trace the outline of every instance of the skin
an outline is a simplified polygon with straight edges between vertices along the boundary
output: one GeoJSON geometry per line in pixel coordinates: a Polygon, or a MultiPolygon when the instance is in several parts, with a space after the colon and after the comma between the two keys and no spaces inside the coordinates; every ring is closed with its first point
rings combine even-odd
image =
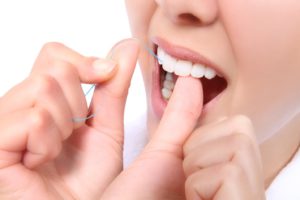
{"type": "MultiPolygon", "coordinates": [[[[95,58],[85,57],[60,44],[48,44],[43,48],[30,76],[0,99],[1,158],[0,169],[0,197],[6,199],[32,198],[39,196],[49,199],[256,199],[264,199],[264,191],[280,170],[286,165],[297,149],[299,141],[298,127],[299,113],[299,87],[296,82],[300,79],[299,39],[300,3],[294,0],[263,2],[257,0],[249,2],[227,1],[166,0],[154,1],[126,0],[133,35],[143,44],[148,44],[150,36],[158,36],[166,38],[173,43],[190,48],[204,55],[219,65],[228,77],[228,88],[216,108],[205,114],[202,111],[203,92],[200,81],[193,78],[178,78],[173,94],[161,119],[154,114],[150,102],[148,117],[150,140],[141,154],[129,168],[122,171],[123,120],[124,105],[131,76],[138,54],[138,42],[132,40],[123,42],[114,48],[113,60],[119,66],[117,70],[108,71],[103,69],[96,73],[92,67],[95,58]],[[82,91],[80,89],[80,82],[94,83],[98,85],[92,103],[92,113],[97,112],[97,117],[84,123],[74,124],[67,120],[75,116],[86,116],[87,112],[82,91]]],[[[139,58],[143,73],[148,99],[150,95],[152,70],[151,57],[147,52],[141,51],[139,58]]],[[[110,65],[112,61],[103,59],[101,63],[103,68],[110,65]]]]}
{"type": "MultiPolygon", "coordinates": [[[[299,39],[300,29],[298,25],[300,21],[300,3],[292,0],[286,1],[253,1],[249,2],[231,1],[162,0],[142,2],[135,0],[127,0],[126,2],[133,35],[144,43],[149,44],[150,37],[159,36],[175,44],[187,47],[200,53],[219,65],[227,76],[229,84],[224,96],[215,108],[208,113],[201,115],[200,109],[200,118],[197,122],[200,127],[190,134],[183,147],[183,170],[186,180],[177,176],[177,181],[185,182],[185,189],[188,199],[198,198],[211,199],[264,199],[263,192],[279,172],[290,160],[298,148],[299,144],[299,89],[300,64],[299,53],[300,43],[299,39]]],[[[149,103],[148,124],[150,135],[156,135],[156,129],[160,130],[161,121],[154,113],[150,102],[152,73],[153,67],[151,63],[152,58],[145,52],[140,57],[140,63],[144,78],[149,103]]],[[[179,165],[177,174],[182,174],[179,165]]],[[[170,168],[175,166],[169,163],[170,168]]],[[[177,175],[173,174],[172,179],[177,175]]]]}
{"type": "Polygon", "coordinates": [[[135,64],[139,49],[136,40],[126,40],[115,46],[109,56],[113,56],[114,60],[83,56],[61,44],[55,43],[46,44],[41,51],[28,78],[13,88],[4,96],[0,100],[0,127],[1,131],[0,154],[1,158],[0,167],[0,199],[98,199],[109,184],[122,171],[123,125],[123,117],[124,107],[130,80],[135,64]],[[81,82],[97,84],[92,104],[91,113],[97,112],[97,116],[86,122],[72,123],[72,117],[83,117],[87,115],[88,111],[83,92],[80,85],[81,82]],[[98,63],[98,68],[93,68],[94,63],[98,63]]]}

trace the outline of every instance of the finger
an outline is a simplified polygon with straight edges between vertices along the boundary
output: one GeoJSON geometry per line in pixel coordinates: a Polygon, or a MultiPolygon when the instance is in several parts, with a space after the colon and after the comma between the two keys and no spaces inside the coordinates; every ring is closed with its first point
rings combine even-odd
{"type": "MultiPolygon", "coordinates": [[[[28,108],[32,106],[36,100],[49,95],[42,90],[46,90],[52,95],[56,95],[58,101],[64,97],[67,103],[64,105],[62,111],[63,112],[67,109],[71,110],[67,112],[59,118],[65,117],[59,121],[64,122],[67,120],[71,123],[74,116],[79,117],[83,117],[87,115],[87,109],[88,111],[86,100],[82,90],[78,76],[72,67],[70,67],[68,63],[60,62],[59,60],[53,68],[52,72],[42,73],[37,74],[28,78],[13,88],[5,94],[1,101],[0,108],[0,114],[4,115],[3,114],[15,111],[19,109],[23,109],[28,108]],[[66,116],[65,114],[70,114],[70,115],[66,116]]],[[[80,127],[84,123],[75,123],[72,125],[76,128],[80,127]]]]}
{"type": "MultiPolygon", "coordinates": [[[[63,91],[65,97],[72,112],[72,117],[68,119],[70,120],[73,118],[84,117],[87,115],[88,109],[85,96],[81,87],[81,81],[80,81],[76,67],[69,63],[59,60],[55,60],[57,61],[53,61],[52,66],[48,66],[47,68],[40,68],[35,71],[37,75],[43,74],[47,76],[52,76],[59,84],[63,91]]],[[[74,129],[81,127],[84,123],[84,121],[80,122],[74,122],[74,129]]]]}
{"type": "Polygon", "coordinates": [[[237,133],[229,136],[223,137],[216,140],[211,141],[199,146],[192,151],[187,155],[185,157],[183,164],[184,171],[186,176],[187,177],[199,170],[227,162],[233,162],[237,163],[244,168],[248,175],[250,180],[252,177],[256,177],[255,174],[261,170],[258,168],[260,162],[259,160],[260,156],[256,154],[258,148],[247,135],[243,134],[237,134],[237,133]],[[219,153],[222,152],[222,154],[219,153]]]}
{"type": "Polygon", "coordinates": [[[253,143],[256,143],[256,140],[252,123],[251,123],[250,119],[245,116],[241,115],[231,117],[221,121],[221,122],[209,124],[196,129],[189,139],[187,141],[184,146],[184,154],[186,155],[190,153],[195,148],[210,141],[212,141],[222,137],[225,137],[235,133],[241,133],[245,134],[251,139],[253,143]]]}
{"type": "Polygon", "coordinates": [[[75,67],[75,68],[78,73],[79,78],[81,82],[88,83],[97,83],[102,82],[110,78],[115,73],[116,69],[116,64],[113,60],[96,58],[97,57],[86,57],[59,43],[47,43],[42,49],[35,63],[33,68],[32,73],[34,73],[42,68],[49,68],[58,61],[62,61],[70,64],[75,67]]]}
{"type": "Polygon", "coordinates": [[[3,100],[1,107],[1,116],[6,115],[12,112],[17,112],[15,111],[31,108],[35,106],[39,106],[44,108],[49,111],[53,117],[63,135],[64,138],[67,138],[72,132],[73,128],[73,124],[71,120],[72,114],[70,108],[63,92],[60,86],[55,79],[50,76],[44,75],[40,75],[35,77],[31,77],[27,79],[21,84],[15,87],[12,91],[7,94],[3,100]]]}
{"type": "Polygon", "coordinates": [[[110,137],[112,137],[119,143],[123,143],[123,119],[125,103],[132,75],[134,71],[136,64],[139,51],[139,42],[134,39],[129,39],[123,41],[118,44],[113,48],[112,53],[113,59],[119,64],[118,70],[114,77],[109,81],[99,85],[95,89],[93,98],[91,104],[91,113],[95,116],[88,121],[89,125],[95,128],[100,132],[105,133],[110,137]]]}
{"type": "Polygon", "coordinates": [[[12,113],[0,119],[0,128],[1,132],[0,137],[0,169],[8,167],[22,162],[28,168],[34,168],[54,158],[60,153],[62,137],[59,129],[55,125],[55,123],[50,113],[42,108],[31,108],[12,113]],[[16,122],[19,124],[16,126],[16,122]]]}
{"type": "Polygon", "coordinates": [[[245,178],[245,174],[241,168],[237,166],[230,163],[227,163],[215,166],[201,170],[187,178],[186,183],[185,182],[186,198],[189,200],[198,199],[202,200],[207,199],[233,199],[231,200],[245,199],[245,197],[249,197],[249,194],[251,194],[249,199],[254,199],[248,188],[250,188],[247,181],[247,178],[245,178]],[[248,196],[245,195],[248,191],[248,196]]]}
{"type": "Polygon", "coordinates": [[[203,94],[201,82],[197,79],[190,77],[178,77],[173,93],[170,99],[157,131],[156,132],[147,147],[151,150],[160,149],[170,151],[164,148],[172,147],[181,148],[184,142],[193,130],[202,111],[203,94]],[[194,92],[190,92],[192,87],[194,92]]]}
{"type": "MultiPolygon", "coordinates": [[[[81,82],[91,83],[95,84],[106,81],[108,79],[114,74],[117,68],[116,62],[110,59],[103,59],[89,58],[85,57],[70,49],[61,44],[51,43],[46,45],[41,51],[40,55],[37,60],[32,71],[32,75],[43,74],[50,75],[54,77],[60,84],[69,103],[73,115],[73,119],[78,119],[85,118],[87,115],[87,105],[86,100],[81,87],[81,82]]],[[[80,121],[76,120],[74,122],[74,129],[81,127],[85,123],[84,119],[80,121]]]]}

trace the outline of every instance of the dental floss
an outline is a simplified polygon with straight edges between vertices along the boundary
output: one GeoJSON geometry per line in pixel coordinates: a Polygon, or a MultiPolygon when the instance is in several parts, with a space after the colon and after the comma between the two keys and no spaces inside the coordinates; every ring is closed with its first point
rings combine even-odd
{"type": "Polygon", "coordinates": [[[154,53],[152,49],[151,49],[147,46],[145,45],[144,47],[150,54],[151,55],[155,57],[159,62],[163,63],[162,59],[161,59],[154,53]]]}
{"type": "MultiPolygon", "coordinates": [[[[97,109],[96,112],[86,117],[73,117],[72,120],[74,123],[78,123],[85,122],[87,120],[92,118],[96,116],[97,112],[97,109]]],[[[148,51],[148,53],[154,57],[160,62],[162,63],[163,61],[157,56],[153,50],[148,47],[149,46],[144,45],[144,49],[148,51]]],[[[93,84],[85,94],[86,97],[96,86],[96,84],[93,84]]],[[[110,57],[111,59],[113,56],[113,51],[110,57]]]]}

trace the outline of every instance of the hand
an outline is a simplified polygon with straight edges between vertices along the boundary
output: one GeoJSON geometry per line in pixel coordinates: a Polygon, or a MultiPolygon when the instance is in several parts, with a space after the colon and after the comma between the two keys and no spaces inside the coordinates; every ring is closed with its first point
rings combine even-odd
{"type": "Polygon", "coordinates": [[[215,123],[200,127],[193,133],[184,146],[184,171],[187,178],[185,186],[186,196],[188,200],[200,199],[213,200],[260,200],[265,199],[264,190],[264,185],[262,169],[262,164],[258,145],[256,141],[251,121],[246,116],[237,116],[215,123]]]}
{"type": "Polygon", "coordinates": [[[0,101],[0,199],[98,199],[107,186],[122,171],[123,125],[123,118],[124,106],[131,77],[136,63],[138,51],[138,43],[134,40],[126,40],[113,47],[113,60],[91,58],[85,57],[60,44],[50,43],[43,48],[34,65],[32,72],[28,78],[8,92],[0,101]],[[89,113],[81,86],[81,82],[97,84],[92,102],[92,108],[89,113]],[[84,121],[77,123],[72,122],[72,118],[85,117],[94,112],[96,116],[88,121],[84,121]]]}
{"type": "Polygon", "coordinates": [[[185,177],[182,169],[183,153],[183,145],[185,141],[192,132],[200,115],[202,108],[202,87],[199,79],[190,78],[178,78],[174,91],[166,109],[157,131],[152,137],[150,141],[136,161],[118,176],[107,189],[101,199],[112,199],[135,200],[133,199],[158,200],[160,199],[167,200],[185,199],[184,190],[185,177]],[[194,93],[190,93],[190,88],[193,88],[194,93]]]}

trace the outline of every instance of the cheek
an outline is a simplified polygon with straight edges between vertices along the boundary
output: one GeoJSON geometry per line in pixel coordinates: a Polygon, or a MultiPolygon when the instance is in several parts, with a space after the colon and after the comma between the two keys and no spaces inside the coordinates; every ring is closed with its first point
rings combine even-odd
{"type": "Polygon", "coordinates": [[[256,0],[244,2],[235,0],[222,5],[224,22],[233,46],[237,62],[237,71],[232,101],[233,112],[242,111],[252,117],[261,131],[271,133],[277,130],[299,112],[300,92],[299,94],[300,86],[299,82],[300,76],[300,61],[299,52],[300,42],[299,38],[300,34],[300,2],[291,0],[283,1],[260,1],[256,0]],[[275,125],[266,127],[266,123],[275,125]]]}
{"type": "Polygon", "coordinates": [[[142,1],[140,0],[126,0],[126,4],[127,10],[128,15],[132,33],[134,37],[136,37],[140,39],[145,37],[148,30],[151,19],[156,7],[155,1],[153,0],[142,1]]]}
{"type": "MultiPolygon", "coordinates": [[[[148,43],[148,34],[151,21],[153,15],[156,9],[156,4],[154,0],[140,1],[142,0],[126,0],[126,6],[129,20],[132,34],[132,36],[139,39],[143,45],[148,43]]],[[[141,51],[139,59],[139,63],[141,67],[142,72],[145,83],[147,84],[151,82],[150,78],[151,70],[148,66],[149,66],[149,54],[145,49],[141,49],[141,51]]],[[[146,84],[146,89],[147,89],[147,85],[146,84]]]]}

